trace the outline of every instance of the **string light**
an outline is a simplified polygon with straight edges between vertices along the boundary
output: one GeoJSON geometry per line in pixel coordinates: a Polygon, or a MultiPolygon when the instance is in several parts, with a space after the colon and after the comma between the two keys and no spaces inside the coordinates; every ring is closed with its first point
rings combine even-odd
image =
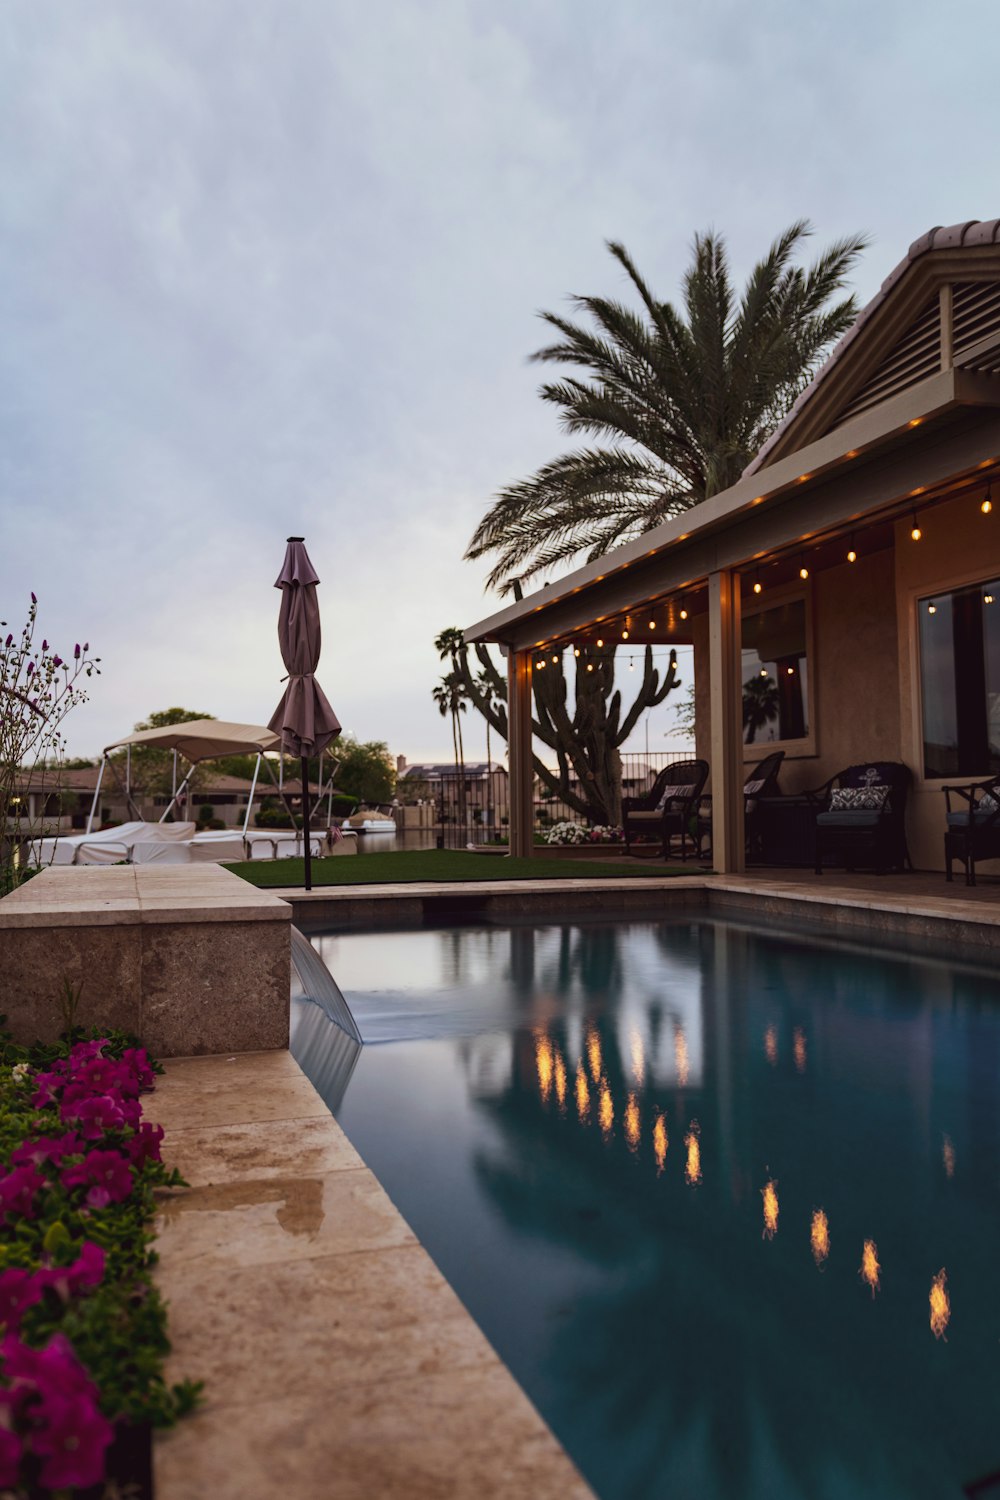
{"type": "Polygon", "coordinates": [[[685,609],[681,609],[679,613],[679,618],[682,620],[687,620],[688,616],[688,611],[685,609]]]}
{"type": "Polygon", "coordinates": [[[809,578],[809,569],[805,564],[801,553],[800,558],[799,576],[803,581],[809,578]]]}
{"type": "Polygon", "coordinates": [[[656,622],[655,619],[650,619],[649,624],[649,630],[655,630],[656,626],[656,622]]]}
{"type": "Polygon", "coordinates": [[[558,664],[559,660],[559,655],[553,655],[551,660],[553,664],[558,664]]]}
{"type": "Polygon", "coordinates": [[[592,663],[587,663],[587,672],[593,672],[594,668],[592,663]]]}
{"type": "Polygon", "coordinates": [[[990,593],[984,594],[984,603],[988,604],[992,604],[994,601],[994,595],[990,593]]]}
{"type": "Polygon", "coordinates": [[[852,564],[856,562],[857,558],[857,554],[854,543],[854,535],[852,531],[849,547],[847,554],[847,561],[852,564]]]}
{"type": "Polygon", "coordinates": [[[580,648],[575,646],[574,649],[574,657],[579,658],[581,654],[580,648]]]}
{"type": "Polygon", "coordinates": [[[928,606],[928,614],[932,615],[936,613],[936,606],[931,602],[928,606]]]}
{"type": "Polygon", "coordinates": [[[629,631],[626,629],[622,631],[622,640],[629,640],[629,631]]]}
{"type": "Polygon", "coordinates": [[[604,640],[599,637],[596,643],[598,648],[602,648],[604,645],[604,640]]]}
{"type": "Polygon", "coordinates": [[[917,520],[916,510],[912,514],[912,523],[910,533],[911,538],[915,543],[922,539],[922,532],[917,520]]]}
{"type": "Polygon", "coordinates": [[[991,495],[991,482],[988,486],[986,495],[981,504],[980,508],[983,515],[987,515],[991,513],[993,506],[991,495]]]}
{"type": "Polygon", "coordinates": [[[758,596],[762,591],[762,585],[760,579],[759,566],[758,566],[753,587],[753,593],[758,596]]]}

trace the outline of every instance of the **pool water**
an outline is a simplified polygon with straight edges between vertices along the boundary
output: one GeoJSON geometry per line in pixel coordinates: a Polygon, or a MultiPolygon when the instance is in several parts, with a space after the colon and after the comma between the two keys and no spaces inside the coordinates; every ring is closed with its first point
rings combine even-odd
{"type": "Polygon", "coordinates": [[[1000,1005],[995,971],[700,917],[660,922],[519,925],[314,938],[371,1044],[339,1065],[328,1064],[337,1044],[317,1007],[297,1003],[293,1046],[347,1133],[602,1500],[943,1500],[1000,1471],[1000,1005]]]}

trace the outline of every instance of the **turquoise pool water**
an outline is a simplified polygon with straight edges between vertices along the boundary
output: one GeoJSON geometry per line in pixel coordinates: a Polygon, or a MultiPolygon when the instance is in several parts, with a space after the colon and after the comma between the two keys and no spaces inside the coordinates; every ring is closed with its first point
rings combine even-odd
{"type": "Polygon", "coordinates": [[[345,1061],[316,1007],[296,1004],[294,1047],[353,1142],[603,1500],[947,1500],[1000,1470],[1000,1006],[996,973],[937,960],[693,917],[669,922],[523,925],[314,938],[371,1044],[345,1061]]]}

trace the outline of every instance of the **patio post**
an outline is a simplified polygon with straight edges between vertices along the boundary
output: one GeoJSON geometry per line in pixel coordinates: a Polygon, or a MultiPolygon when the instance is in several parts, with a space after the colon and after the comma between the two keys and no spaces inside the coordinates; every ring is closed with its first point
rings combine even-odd
{"type": "Polygon", "coordinates": [[[530,653],[511,650],[508,657],[508,740],[510,781],[509,798],[509,854],[514,857],[531,857],[533,850],[532,678],[532,661],[530,653]]]}
{"type": "Polygon", "coordinates": [[[734,570],[726,569],[710,573],[708,581],[709,607],[709,633],[712,819],[712,848],[714,869],[720,873],[742,873],[745,868],[745,844],[742,758],[741,611],[739,575],[734,570]]]}

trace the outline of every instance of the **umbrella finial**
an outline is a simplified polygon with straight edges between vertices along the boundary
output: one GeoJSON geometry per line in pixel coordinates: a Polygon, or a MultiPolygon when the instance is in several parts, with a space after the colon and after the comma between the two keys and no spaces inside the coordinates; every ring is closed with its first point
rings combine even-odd
{"type": "Polygon", "coordinates": [[[287,543],[304,542],[305,538],[301,536],[291,536],[285,539],[287,543]]]}

